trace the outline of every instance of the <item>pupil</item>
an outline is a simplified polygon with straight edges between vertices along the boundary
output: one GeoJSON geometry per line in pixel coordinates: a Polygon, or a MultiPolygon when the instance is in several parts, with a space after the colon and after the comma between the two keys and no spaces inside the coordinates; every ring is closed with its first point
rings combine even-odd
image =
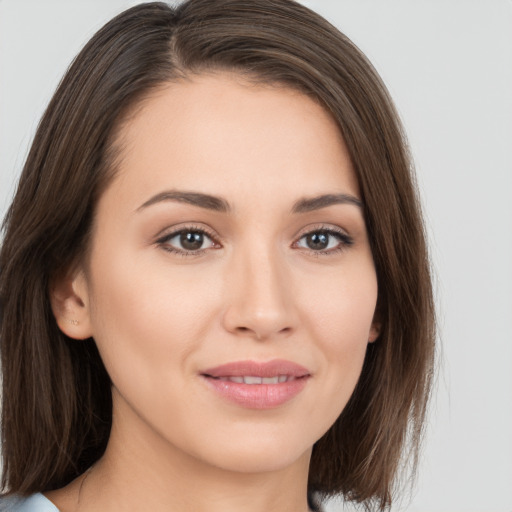
{"type": "Polygon", "coordinates": [[[325,249],[328,245],[328,234],[319,232],[321,233],[316,233],[312,234],[307,237],[307,243],[309,248],[314,249],[325,249]]]}
{"type": "Polygon", "coordinates": [[[196,250],[200,249],[203,243],[203,234],[198,232],[185,232],[180,235],[180,241],[184,249],[189,250],[196,250]]]}

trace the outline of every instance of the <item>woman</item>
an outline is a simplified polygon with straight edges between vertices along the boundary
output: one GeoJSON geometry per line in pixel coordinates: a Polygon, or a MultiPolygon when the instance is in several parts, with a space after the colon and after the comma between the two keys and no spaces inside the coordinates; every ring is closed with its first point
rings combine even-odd
{"type": "Polygon", "coordinates": [[[71,65],[42,119],[4,225],[5,235],[0,256],[1,339],[3,374],[3,509],[72,512],[128,510],[316,510],[320,500],[336,494],[382,511],[390,505],[403,452],[414,466],[430,387],[434,337],[432,295],[423,228],[403,135],[389,96],[371,65],[346,37],[309,9],[288,0],[190,0],[175,8],[159,3],[142,4],[119,15],[96,34],[71,65]]]}

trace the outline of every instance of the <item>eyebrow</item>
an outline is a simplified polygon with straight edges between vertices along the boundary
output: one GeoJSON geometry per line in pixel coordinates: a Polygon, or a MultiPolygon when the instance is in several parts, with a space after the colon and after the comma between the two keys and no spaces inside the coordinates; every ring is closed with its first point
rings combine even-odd
{"type": "MultiPolygon", "coordinates": [[[[230,204],[223,198],[207,194],[196,192],[171,190],[159,193],[152,197],[136,209],[137,212],[157,203],[168,201],[182,202],[206,209],[223,213],[228,213],[232,211],[230,204]]],[[[291,211],[294,214],[304,213],[324,208],[338,204],[348,204],[363,208],[362,201],[352,195],[340,193],[342,194],[326,194],[308,198],[302,198],[295,202],[291,211]]]]}
{"type": "Polygon", "coordinates": [[[196,192],[180,191],[171,190],[162,192],[152,197],[138,208],[137,211],[139,211],[154,204],[166,201],[171,201],[182,202],[203,208],[224,213],[229,213],[231,209],[230,205],[225,199],[211,195],[196,192]]]}
{"type": "Polygon", "coordinates": [[[361,200],[352,195],[340,193],[342,194],[328,194],[307,198],[303,198],[294,203],[292,209],[292,213],[304,213],[324,208],[332,205],[341,204],[350,204],[358,207],[362,209],[363,205],[361,200]]]}

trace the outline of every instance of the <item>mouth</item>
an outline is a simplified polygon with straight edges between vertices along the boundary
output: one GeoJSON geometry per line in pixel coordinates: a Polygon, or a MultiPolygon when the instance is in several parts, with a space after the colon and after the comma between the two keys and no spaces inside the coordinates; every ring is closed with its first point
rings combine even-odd
{"type": "Polygon", "coordinates": [[[282,383],[289,382],[298,378],[304,378],[307,376],[297,377],[286,375],[282,375],[271,377],[247,376],[229,376],[215,377],[206,374],[203,376],[213,378],[217,380],[235,382],[235,383],[251,385],[268,384],[278,384],[282,383]]]}
{"type": "Polygon", "coordinates": [[[278,407],[289,401],[301,392],[304,388],[311,375],[308,369],[291,361],[281,360],[273,360],[268,362],[244,361],[233,362],[205,370],[200,374],[212,390],[223,399],[236,405],[253,409],[266,409],[278,407]]]}
{"type": "Polygon", "coordinates": [[[310,371],[303,366],[288,360],[278,359],[265,362],[261,362],[248,360],[244,361],[235,361],[204,370],[201,374],[210,377],[220,379],[225,379],[242,378],[246,384],[275,384],[281,382],[285,382],[289,379],[304,377],[310,375],[310,371]],[[273,379],[273,382],[264,382],[263,379],[273,379]]]}

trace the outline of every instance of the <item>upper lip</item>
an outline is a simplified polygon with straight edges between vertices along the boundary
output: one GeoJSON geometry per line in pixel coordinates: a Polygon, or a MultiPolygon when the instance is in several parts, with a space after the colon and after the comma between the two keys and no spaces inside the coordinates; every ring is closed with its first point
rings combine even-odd
{"type": "Polygon", "coordinates": [[[308,369],[296,363],[286,360],[276,359],[266,362],[261,362],[248,360],[244,361],[236,361],[209,368],[201,372],[202,375],[214,377],[254,376],[259,377],[271,377],[283,375],[295,377],[303,377],[311,374],[308,369]]]}

